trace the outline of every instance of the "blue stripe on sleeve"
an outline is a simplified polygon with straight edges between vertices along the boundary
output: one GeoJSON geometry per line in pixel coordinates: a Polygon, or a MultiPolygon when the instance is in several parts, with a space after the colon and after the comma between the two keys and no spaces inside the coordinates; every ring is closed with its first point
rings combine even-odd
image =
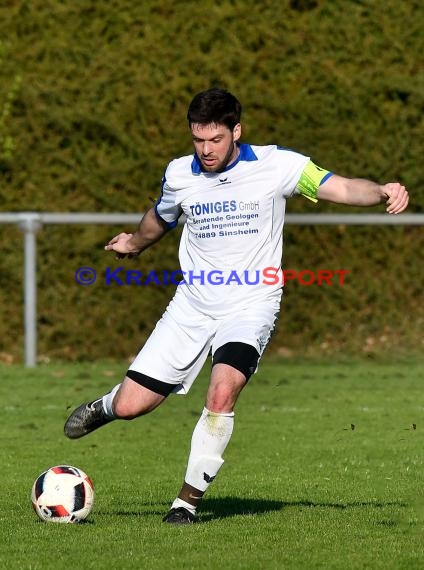
{"type": "Polygon", "coordinates": [[[323,178],[320,182],[320,186],[328,179],[334,174],[332,172],[328,172],[323,178]]]}

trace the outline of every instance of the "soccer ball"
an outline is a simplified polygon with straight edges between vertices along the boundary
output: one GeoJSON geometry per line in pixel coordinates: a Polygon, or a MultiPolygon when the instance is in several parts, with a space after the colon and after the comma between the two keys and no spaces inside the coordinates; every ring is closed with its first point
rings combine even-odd
{"type": "Polygon", "coordinates": [[[52,467],[40,474],[33,484],[31,495],[31,499],[34,510],[43,521],[65,523],[77,523],[85,520],[92,510],[94,499],[94,487],[89,477],[80,469],[66,464],[52,467]]]}

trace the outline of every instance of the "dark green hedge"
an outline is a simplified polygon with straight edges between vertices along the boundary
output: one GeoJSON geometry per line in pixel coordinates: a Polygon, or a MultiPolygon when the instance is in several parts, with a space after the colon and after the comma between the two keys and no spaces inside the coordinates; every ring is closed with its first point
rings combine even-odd
{"type": "MultiPolygon", "coordinates": [[[[2,211],[44,211],[143,212],[158,193],[164,167],[171,158],[192,151],[184,116],[193,93],[216,84],[231,89],[244,104],[244,140],[254,143],[278,143],[311,155],[320,165],[347,176],[369,177],[378,181],[401,180],[410,188],[412,213],[424,210],[422,165],[423,145],[424,78],[422,68],[424,14],[420,2],[315,0],[270,1],[232,0],[210,2],[178,1],[11,0],[0,5],[0,201],[2,211]]],[[[286,267],[349,269],[351,273],[346,287],[288,287],[284,311],[271,348],[295,352],[422,351],[423,232],[421,228],[286,228],[286,267]]],[[[113,262],[102,250],[105,241],[123,228],[71,226],[43,228],[38,237],[40,353],[47,356],[72,358],[127,357],[144,340],[172,294],[172,288],[77,287],[72,276],[79,265],[90,265],[100,270],[113,262]]],[[[19,360],[22,354],[22,237],[15,227],[0,226],[1,265],[0,280],[0,352],[19,360]]],[[[134,263],[138,267],[175,268],[179,229],[134,263]]],[[[338,211],[344,207],[321,204],[316,207],[300,199],[290,202],[289,211],[338,211]]]]}

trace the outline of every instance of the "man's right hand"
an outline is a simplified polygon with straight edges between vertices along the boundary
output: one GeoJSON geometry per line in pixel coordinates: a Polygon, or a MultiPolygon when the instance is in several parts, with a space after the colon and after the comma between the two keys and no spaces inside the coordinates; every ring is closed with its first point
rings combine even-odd
{"type": "Polygon", "coordinates": [[[112,251],[116,252],[116,259],[122,259],[126,257],[133,257],[138,255],[138,251],[134,249],[134,246],[131,241],[133,234],[121,233],[116,236],[110,240],[104,249],[107,251],[112,251]]]}

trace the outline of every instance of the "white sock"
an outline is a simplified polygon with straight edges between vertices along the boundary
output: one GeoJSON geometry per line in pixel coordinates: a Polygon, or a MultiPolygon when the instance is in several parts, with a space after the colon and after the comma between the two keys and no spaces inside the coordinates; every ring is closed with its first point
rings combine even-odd
{"type": "Polygon", "coordinates": [[[194,515],[196,514],[196,506],[190,504],[186,502],[179,498],[176,498],[173,503],[172,502],[171,508],[178,508],[182,507],[186,509],[194,515]]]}
{"type": "Polygon", "coordinates": [[[194,430],[191,442],[191,449],[185,478],[185,482],[197,489],[201,491],[205,491],[213,480],[224,462],[222,456],[231,438],[234,424],[234,412],[226,413],[219,413],[211,412],[205,408],[194,430]]]}
{"type": "Polygon", "coordinates": [[[115,419],[115,417],[112,406],[115,395],[121,385],[122,384],[118,384],[109,392],[102,397],[102,400],[103,410],[106,416],[107,417],[111,419],[115,419]]]}

